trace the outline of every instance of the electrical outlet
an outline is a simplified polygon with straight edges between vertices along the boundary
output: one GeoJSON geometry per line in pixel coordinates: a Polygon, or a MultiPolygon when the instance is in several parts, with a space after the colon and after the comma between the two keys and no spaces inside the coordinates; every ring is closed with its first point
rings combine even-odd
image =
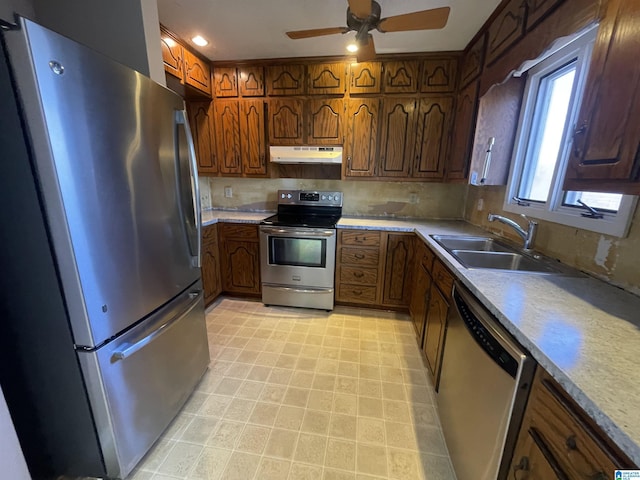
{"type": "Polygon", "coordinates": [[[412,204],[417,204],[419,200],[418,201],[418,197],[416,193],[410,193],[409,198],[409,203],[412,204]]]}
{"type": "Polygon", "coordinates": [[[232,198],[233,194],[232,187],[228,186],[224,187],[224,197],[227,198],[232,198]]]}

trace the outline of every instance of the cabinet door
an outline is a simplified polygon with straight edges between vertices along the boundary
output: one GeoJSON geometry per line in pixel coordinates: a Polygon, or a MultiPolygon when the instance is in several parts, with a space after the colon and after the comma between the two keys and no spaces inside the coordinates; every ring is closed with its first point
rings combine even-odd
{"type": "Polygon", "coordinates": [[[234,97],[238,96],[238,88],[237,73],[235,68],[230,68],[214,67],[214,92],[216,97],[234,97]]]}
{"type": "Polygon", "coordinates": [[[308,94],[337,94],[342,95],[346,90],[346,64],[343,62],[339,63],[333,63],[311,64],[307,66],[308,74],[308,94]]]}
{"type": "Polygon", "coordinates": [[[384,89],[385,93],[414,93],[418,91],[418,86],[419,82],[418,75],[418,61],[401,61],[397,62],[384,62],[384,89]]]}
{"type": "Polygon", "coordinates": [[[189,114],[190,125],[195,146],[199,174],[213,174],[218,172],[215,146],[213,116],[213,106],[212,102],[188,102],[187,106],[189,114]]]}
{"type": "Polygon", "coordinates": [[[459,86],[461,90],[474,80],[476,80],[482,71],[484,60],[485,46],[487,34],[486,33],[480,36],[465,52],[461,60],[460,73],[460,82],[459,86]]]}
{"type": "Polygon", "coordinates": [[[601,22],[594,48],[568,166],[564,186],[565,190],[583,190],[635,194],[640,194],[640,99],[640,70],[637,65],[638,43],[637,28],[640,23],[640,3],[618,0],[612,0],[607,5],[605,16],[601,22]]]}
{"type": "Polygon", "coordinates": [[[261,290],[259,270],[259,243],[253,242],[241,241],[227,238],[224,242],[224,254],[222,258],[223,268],[223,288],[225,292],[243,294],[260,294],[261,290]]]}
{"type": "MultiPolygon", "coordinates": [[[[412,321],[416,333],[416,337],[418,341],[418,345],[422,345],[429,295],[431,283],[431,278],[426,269],[420,261],[414,264],[413,288],[409,308],[412,321]]],[[[424,252],[427,248],[422,241],[417,241],[418,245],[416,248],[415,257],[416,260],[422,259],[425,255],[424,252]]]]}
{"type": "Polygon", "coordinates": [[[448,157],[448,151],[451,129],[453,109],[453,97],[440,97],[438,98],[422,98],[419,105],[417,122],[413,171],[411,176],[416,177],[437,180],[443,180],[445,164],[448,157]]]}
{"type": "Polygon", "coordinates": [[[525,0],[511,0],[492,22],[488,30],[487,60],[487,64],[491,63],[522,37],[524,33],[525,7],[526,3],[525,0]]]}
{"type": "Polygon", "coordinates": [[[455,117],[455,122],[452,134],[451,147],[451,153],[448,164],[446,167],[446,176],[447,180],[460,181],[466,179],[475,129],[475,122],[477,107],[477,101],[479,82],[477,79],[458,94],[455,117]]]}
{"type": "Polygon", "coordinates": [[[382,109],[380,143],[380,151],[378,176],[387,177],[408,177],[410,173],[415,127],[415,109],[416,101],[412,98],[399,98],[387,97],[382,100],[382,109]]]}
{"type": "Polygon", "coordinates": [[[212,225],[203,228],[202,264],[202,277],[204,293],[205,305],[209,304],[222,292],[222,286],[220,272],[220,267],[219,246],[217,238],[217,225],[212,225]]]}
{"type": "Polygon", "coordinates": [[[210,98],[211,94],[211,74],[209,65],[204,61],[185,49],[184,51],[185,67],[185,83],[208,95],[210,98]]]}
{"type": "Polygon", "coordinates": [[[526,30],[528,31],[537,25],[538,22],[544,18],[547,14],[551,13],[552,9],[559,5],[564,0],[527,0],[527,11],[526,30]]]}
{"type": "Polygon", "coordinates": [[[348,101],[347,132],[344,146],[346,158],[345,177],[374,176],[376,161],[378,154],[378,145],[379,99],[352,99],[348,101]]]}
{"type": "Polygon", "coordinates": [[[267,172],[267,165],[266,156],[267,148],[266,143],[264,103],[262,100],[241,100],[240,119],[240,124],[242,167],[242,174],[264,176],[267,172]]]}
{"type": "Polygon", "coordinates": [[[217,157],[219,171],[224,174],[242,174],[240,142],[239,103],[235,100],[230,100],[226,101],[214,101],[216,135],[217,157]]]}
{"type": "Polygon", "coordinates": [[[509,473],[511,475],[519,480],[564,480],[569,477],[560,477],[558,475],[545,456],[545,452],[549,456],[549,450],[542,442],[542,440],[535,430],[531,430],[527,429],[518,441],[509,473]]]}
{"type": "Polygon", "coordinates": [[[268,106],[269,116],[269,140],[271,145],[302,145],[304,142],[303,127],[303,114],[304,102],[300,99],[280,99],[270,101],[268,106]]]}
{"type": "Polygon", "coordinates": [[[300,95],[305,93],[304,70],[304,65],[279,65],[267,67],[267,95],[300,95]]]}
{"type": "Polygon", "coordinates": [[[423,62],[423,67],[421,87],[421,92],[428,93],[437,93],[454,92],[456,87],[457,68],[458,62],[457,57],[446,57],[442,58],[436,58],[428,59],[423,62]]]}
{"type": "Polygon", "coordinates": [[[433,377],[435,386],[437,384],[439,374],[443,343],[446,326],[449,305],[446,299],[433,282],[430,288],[430,292],[423,345],[423,350],[430,371],[433,377]]]}
{"type": "Polygon", "coordinates": [[[324,144],[335,145],[343,143],[343,126],[344,104],[342,99],[324,99],[320,100],[310,100],[308,104],[308,121],[307,140],[309,144],[320,145],[324,144]]]}
{"type": "Polygon", "coordinates": [[[239,86],[240,94],[245,97],[254,96],[264,96],[264,68],[261,66],[252,66],[254,67],[247,66],[239,69],[239,86]]]}
{"type": "Polygon", "coordinates": [[[166,72],[182,80],[184,75],[183,63],[184,61],[184,50],[182,45],[177,42],[174,38],[161,28],[161,46],[163,63],[165,72],[166,72]]]}
{"type": "Polygon", "coordinates": [[[351,69],[350,94],[381,93],[382,75],[382,66],[381,62],[364,62],[364,63],[351,64],[351,69]]]}
{"type": "Polygon", "coordinates": [[[385,261],[385,274],[383,290],[383,304],[391,306],[408,307],[412,291],[411,287],[411,281],[413,266],[413,250],[414,234],[399,234],[389,233],[387,236],[387,245],[385,261]]]}

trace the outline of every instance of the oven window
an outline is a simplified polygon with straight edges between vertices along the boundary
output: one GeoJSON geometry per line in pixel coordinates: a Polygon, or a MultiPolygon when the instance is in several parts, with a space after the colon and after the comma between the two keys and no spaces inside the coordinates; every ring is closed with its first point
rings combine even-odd
{"type": "Polygon", "coordinates": [[[326,239],[316,239],[289,237],[270,237],[269,248],[269,264],[325,268],[326,264],[326,239]]]}

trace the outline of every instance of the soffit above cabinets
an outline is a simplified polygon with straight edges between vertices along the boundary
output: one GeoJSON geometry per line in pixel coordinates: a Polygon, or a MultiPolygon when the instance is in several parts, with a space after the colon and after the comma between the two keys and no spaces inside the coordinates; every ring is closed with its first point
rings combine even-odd
{"type": "MultiPolygon", "coordinates": [[[[160,22],[188,42],[195,35],[200,34],[210,42],[206,47],[192,46],[212,61],[251,59],[346,55],[345,46],[355,38],[355,32],[292,41],[285,35],[285,31],[346,26],[347,0],[157,0],[160,22]]],[[[378,54],[463,50],[500,2],[496,0],[471,1],[467,0],[377,0],[381,5],[383,17],[448,6],[452,9],[446,27],[441,30],[383,33],[372,31],[378,54]]]]}

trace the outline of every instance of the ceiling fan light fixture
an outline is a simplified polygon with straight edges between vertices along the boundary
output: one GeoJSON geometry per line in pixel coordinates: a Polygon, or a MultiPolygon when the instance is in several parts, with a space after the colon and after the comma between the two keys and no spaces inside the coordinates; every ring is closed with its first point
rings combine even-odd
{"type": "Polygon", "coordinates": [[[358,51],[358,46],[355,42],[353,43],[348,44],[346,48],[348,52],[354,53],[358,51]]]}
{"type": "Polygon", "coordinates": [[[197,35],[191,38],[192,41],[195,45],[203,47],[207,45],[208,45],[209,42],[206,39],[199,35],[197,35]]]}

